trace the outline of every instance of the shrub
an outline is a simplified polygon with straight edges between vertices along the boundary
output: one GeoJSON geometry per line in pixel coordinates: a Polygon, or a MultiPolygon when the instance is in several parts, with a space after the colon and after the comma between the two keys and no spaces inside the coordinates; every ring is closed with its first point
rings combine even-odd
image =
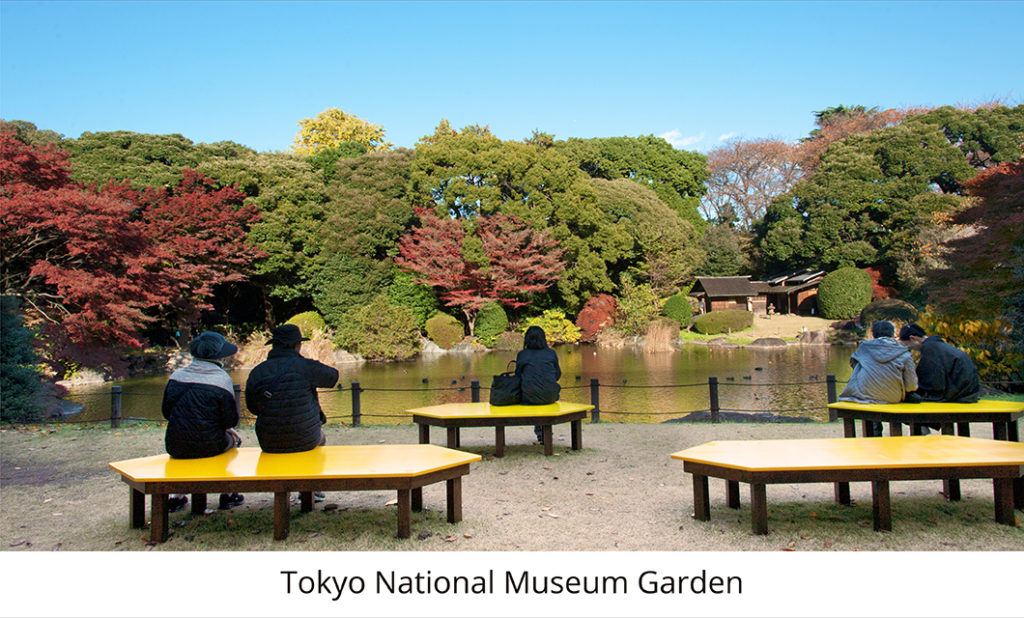
{"type": "Polygon", "coordinates": [[[503,307],[497,303],[486,303],[479,311],[476,317],[474,333],[478,338],[480,342],[489,347],[493,346],[499,335],[508,329],[509,323],[507,315],[503,307]]]}
{"type": "Polygon", "coordinates": [[[581,333],[579,328],[574,323],[567,319],[563,311],[555,310],[545,310],[541,316],[535,316],[527,319],[521,328],[523,332],[531,326],[539,326],[545,331],[546,339],[549,345],[560,343],[573,343],[580,340],[581,333]]]}
{"type": "Polygon", "coordinates": [[[636,285],[626,278],[622,283],[616,316],[616,327],[628,334],[641,335],[645,332],[648,324],[660,314],[660,303],[658,297],[649,284],[636,285]]]}
{"type": "Polygon", "coordinates": [[[702,334],[717,334],[735,332],[749,328],[753,325],[754,313],[743,310],[722,310],[709,312],[699,316],[694,320],[693,329],[702,334]]]}
{"type": "Polygon", "coordinates": [[[855,318],[871,300],[872,291],[871,278],[865,271],[854,267],[844,267],[831,272],[823,278],[818,288],[817,301],[819,311],[822,317],[830,320],[855,318]]]}
{"type": "Polygon", "coordinates": [[[658,317],[649,323],[645,336],[644,349],[647,353],[673,351],[673,341],[679,336],[680,328],[680,324],[674,319],[667,317],[658,317]]]}
{"type": "Polygon", "coordinates": [[[350,352],[357,353],[370,360],[404,360],[414,355],[419,349],[419,331],[412,313],[408,308],[391,305],[384,294],[379,294],[367,305],[352,309],[345,313],[335,336],[335,343],[340,347],[350,352]]]}
{"type": "Polygon", "coordinates": [[[859,319],[860,324],[867,328],[875,321],[886,320],[895,323],[898,329],[900,325],[915,321],[918,317],[918,311],[911,304],[901,300],[892,298],[885,298],[868,303],[861,311],[859,319]]]}
{"type": "Polygon", "coordinates": [[[37,357],[32,346],[33,332],[24,326],[18,307],[17,298],[3,295],[0,300],[0,385],[0,419],[6,422],[27,422],[38,420],[43,413],[38,401],[42,386],[36,367],[37,357]]]}
{"type": "Polygon", "coordinates": [[[416,283],[412,274],[402,270],[396,270],[392,284],[388,287],[388,300],[394,305],[407,307],[411,310],[420,329],[424,329],[426,320],[438,312],[438,301],[430,286],[416,283]]]}
{"type": "Polygon", "coordinates": [[[327,328],[325,320],[320,314],[315,311],[302,312],[291,317],[286,323],[298,326],[304,337],[312,337],[313,333],[318,330],[324,330],[327,328]]]}
{"type": "Polygon", "coordinates": [[[682,293],[678,293],[669,297],[665,302],[662,308],[662,315],[676,321],[680,326],[689,325],[693,317],[693,309],[688,296],[682,293]]]}
{"type": "Polygon", "coordinates": [[[426,320],[425,326],[428,338],[440,347],[444,349],[449,349],[464,339],[464,327],[454,316],[440,312],[426,320]]]}
{"type": "Polygon", "coordinates": [[[1015,349],[1009,335],[1012,326],[1010,322],[998,319],[992,320],[976,320],[966,319],[956,315],[943,315],[932,313],[929,308],[928,312],[921,313],[916,322],[930,335],[939,335],[949,343],[966,351],[975,363],[982,381],[999,381],[1020,382],[1024,376],[1024,355],[1015,349]]]}
{"type": "Polygon", "coordinates": [[[602,330],[614,324],[614,320],[617,304],[614,298],[607,294],[597,294],[588,299],[579,313],[575,323],[581,332],[581,341],[591,343],[595,341],[602,330]]]}

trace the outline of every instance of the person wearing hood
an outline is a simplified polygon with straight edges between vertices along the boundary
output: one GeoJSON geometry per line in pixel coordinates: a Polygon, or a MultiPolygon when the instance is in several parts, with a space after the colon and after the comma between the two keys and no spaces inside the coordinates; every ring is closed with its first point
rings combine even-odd
{"type": "MultiPolygon", "coordinates": [[[[839,396],[839,400],[870,404],[886,404],[903,402],[908,393],[918,390],[918,377],[910,350],[895,339],[895,326],[889,321],[875,321],[871,328],[872,338],[861,343],[849,360],[853,370],[850,380],[839,396]]],[[[873,422],[874,434],[881,435],[882,425],[878,422],[873,422]]]]}
{"type": "MultiPolygon", "coordinates": [[[[190,343],[190,350],[193,360],[191,364],[172,373],[163,393],[162,413],[168,424],[165,436],[165,447],[171,458],[184,459],[213,457],[241,445],[242,440],[234,428],[240,422],[233,381],[223,367],[222,361],[237,352],[237,347],[218,333],[205,330],[190,343]]],[[[219,508],[228,509],[243,503],[245,498],[237,493],[221,494],[219,508]]],[[[174,495],[169,498],[169,510],[176,511],[184,507],[188,499],[185,495],[174,495]]]]}

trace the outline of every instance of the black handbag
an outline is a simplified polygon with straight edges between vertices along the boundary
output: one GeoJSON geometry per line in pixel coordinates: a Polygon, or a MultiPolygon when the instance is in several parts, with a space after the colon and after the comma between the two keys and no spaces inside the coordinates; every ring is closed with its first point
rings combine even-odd
{"type": "MultiPolygon", "coordinates": [[[[521,400],[521,377],[514,372],[506,370],[506,371],[493,377],[489,395],[489,401],[490,405],[502,406],[519,404],[521,400]]],[[[515,363],[514,359],[508,364],[510,365],[515,363]]]]}

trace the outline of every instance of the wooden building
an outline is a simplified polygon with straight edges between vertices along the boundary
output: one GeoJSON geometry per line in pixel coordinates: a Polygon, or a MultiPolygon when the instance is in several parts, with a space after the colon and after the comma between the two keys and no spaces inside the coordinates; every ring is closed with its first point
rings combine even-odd
{"type": "Polygon", "coordinates": [[[749,276],[711,277],[699,277],[688,295],[697,299],[700,313],[732,309],[746,310],[761,315],[772,313],[796,313],[811,315],[815,313],[817,289],[825,272],[804,269],[780,274],[761,281],[751,281],[749,276]]]}

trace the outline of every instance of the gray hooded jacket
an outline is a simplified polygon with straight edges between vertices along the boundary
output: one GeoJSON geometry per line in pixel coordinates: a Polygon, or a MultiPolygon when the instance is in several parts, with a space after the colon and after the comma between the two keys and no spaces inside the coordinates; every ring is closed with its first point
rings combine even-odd
{"type": "Polygon", "coordinates": [[[891,337],[882,337],[862,342],[851,357],[850,362],[853,370],[850,380],[840,395],[838,400],[862,403],[897,403],[903,400],[907,392],[915,391],[918,387],[918,380],[910,350],[891,337]]]}

